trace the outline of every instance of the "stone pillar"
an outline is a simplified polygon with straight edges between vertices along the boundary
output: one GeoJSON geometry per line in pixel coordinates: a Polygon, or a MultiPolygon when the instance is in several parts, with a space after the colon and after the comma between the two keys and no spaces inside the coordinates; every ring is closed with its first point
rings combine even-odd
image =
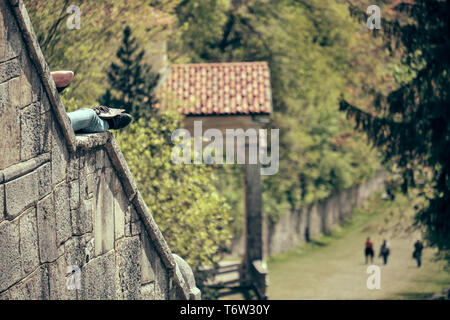
{"type": "Polygon", "coordinates": [[[247,160],[244,166],[244,181],[245,215],[245,253],[241,273],[241,285],[246,286],[252,286],[256,291],[259,299],[266,299],[266,280],[267,272],[263,258],[263,227],[262,204],[262,189],[260,171],[260,164],[249,164],[247,160]]]}
{"type": "Polygon", "coordinates": [[[263,227],[262,212],[262,193],[260,171],[260,166],[257,164],[244,164],[244,181],[245,203],[245,233],[246,237],[245,254],[246,259],[245,263],[250,264],[255,260],[261,260],[263,256],[262,225],[263,227]]]}

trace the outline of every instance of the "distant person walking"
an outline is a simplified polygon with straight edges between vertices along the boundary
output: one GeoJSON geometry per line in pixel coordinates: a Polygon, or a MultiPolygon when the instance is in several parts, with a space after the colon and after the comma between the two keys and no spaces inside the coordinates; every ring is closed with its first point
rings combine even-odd
{"type": "Polygon", "coordinates": [[[388,260],[388,257],[390,253],[390,250],[389,245],[386,240],[384,240],[380,248],[380,252],[379,257],[382,257],[383,259],[384,265],[386,265],[388,260]]]}
{"type": "Polygon", "coordinates": [[[370,260],[372,264],[373,262],[374,252],[373,247],[373,243],[370,239],[370,237],[367,237],[365,244],[365,263],[367,264],[370,256],[370,260]]]}
{"type": "Polygon", "coordinates": [[[423,247],[423,245],[421,241],[419,240],[417,240],[414,245],[414,247],[413,258],[417,260],[417,265],[420,269],[421,265],[421,258],[423,247]]]}

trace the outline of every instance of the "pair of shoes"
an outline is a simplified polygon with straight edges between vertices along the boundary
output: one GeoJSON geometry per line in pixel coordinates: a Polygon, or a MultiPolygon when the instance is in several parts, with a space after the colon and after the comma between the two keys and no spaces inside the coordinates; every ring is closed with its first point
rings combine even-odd
{"type": "Polygon", "coordinates": [[[68,87],[74,77],[74,72],[72,71],[55,71],[50,73],[55,83],[58,93],[61,93],[64,89],[68,87]]]}
{"type": "Polygon", "coordinates": [[[100,106],[93,108],[99,117],[107,121],[109,125],[109,129],[117,130],[126,127],[130,123],[132,119],[131,115],[124,113],[125,109],[117,109],[111,108],[104,106],[100,106]]]}

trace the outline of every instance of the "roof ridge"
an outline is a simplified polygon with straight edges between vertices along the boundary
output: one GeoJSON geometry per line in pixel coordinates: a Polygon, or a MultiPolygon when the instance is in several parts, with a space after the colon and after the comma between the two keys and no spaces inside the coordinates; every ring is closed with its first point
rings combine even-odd
{"type": "Polygon", "coordinates": [[[269,66],[268,65],[267,61],[250,61],[248,62],[224,62],[196,63],[175,64],[170,65],[171,69],[173,67],[193,66],[210,66],[221,65],[225,66],[240,65],[259,65],[257,64],[269,66]]]}

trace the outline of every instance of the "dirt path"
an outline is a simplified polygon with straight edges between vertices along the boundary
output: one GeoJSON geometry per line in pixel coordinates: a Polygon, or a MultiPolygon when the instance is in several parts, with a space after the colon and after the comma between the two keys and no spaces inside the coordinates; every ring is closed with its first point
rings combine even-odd
{"type": "Polygon", "coordinates": [[[339,238],[322,247],[317,246],[305,253],[298,249],[270,260],[269,267],[270,283],[268,293],[269,299],[410,299],[425,298],[441,290],[445,286],[450,287],[450,275],[443,270],[443,263],[433,261],[433,249],[425,249],[423,255],[423,266],[419,270],[411,256],[414,242],[420,235],[417,231],[408,233],[404,226],[409,225],[411,218],[402,207],[408,204],[401,203],[395,208],[386,208],[386,204],[379,202],[375,204],[381,206],[381,210],[388,213],[377,214],[375,209],[373,217],[353,226],[339,238]],[[374,240],[376,257],[373,263],[381,267],[381,290],[368,290],[366,283],[369,276],[366,272],[367,266],[364,262],[363,251],[364,240],[369,235],[374,240]],[[381,243],[384,238],[388,239],[391,249],[391,253],[387,266],[383,265],[381,259],[377,257],[381,243]]]}

